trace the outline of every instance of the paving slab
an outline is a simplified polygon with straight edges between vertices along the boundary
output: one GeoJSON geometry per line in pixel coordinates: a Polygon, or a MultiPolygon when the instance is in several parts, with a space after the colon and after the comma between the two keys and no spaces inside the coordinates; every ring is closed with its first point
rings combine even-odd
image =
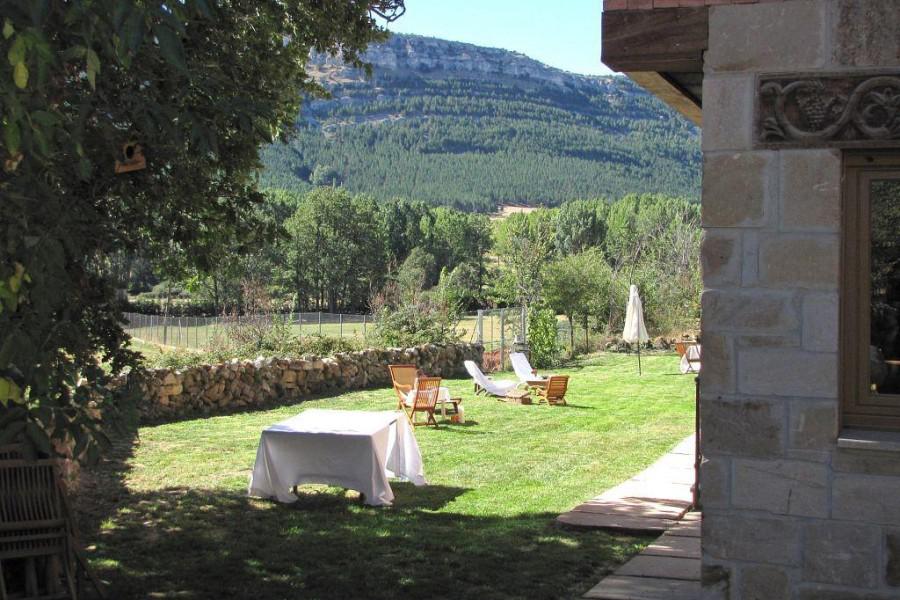
{"type": "Polygon", "coordinates": [[[685,514],[693,499],[691,489],[695,479],[694,462],[694,436],[690,435],[671,451],[645,470],[619,485],[575,507],[557,518],[557,523],[572,527],[600,528],[633,532],[661,532],[671,527],[685,514]]]}
{"type": "Polygon", "coordinates": [[[610,500],[602,499],[591,500],[574,508],[575,511],[625,515],[639,517],[669,519],[679,519],[686,513],[687,505],[659,502],[637,498],[623,498],[610,500]]]}
{"type": "Polygon", "coordinates": [[[700,521],[680,521],[671,527],[666,533],[672,536],[680,536],[701,538],[701,525],[700,521]]]}
{"type": "Polygon", "coordinates": [[[557,517],[557,524],[572,527],[615,530],[632,533],[663,533],[678,523],[674,520],[660,519],[648,519],[640,517],[631,517],[620,515],[610,515],[572,511],[557,517]]]}
{"type": "Polygon", "coordinates": [[[637,577],[632,577],[613,575],[605,579],[585,594],[584,598],[607,600],[699,600],[701,593],[700,581],[691,581],[637,577]]]}
{"type": "Polygon", "coordinates": [[[648,555],[643,552],[616,570],[615,575],[696,581],[700,581],[700,558],[673,556],[662,556],[648,555]]]}
{"type": "Polygon", "coordinates": [[[699,537],[679,536],[664,534],[642,552],[641,555],[666,556],[674,556],[700,559],[701,555],[701,543],[699,537]]]}

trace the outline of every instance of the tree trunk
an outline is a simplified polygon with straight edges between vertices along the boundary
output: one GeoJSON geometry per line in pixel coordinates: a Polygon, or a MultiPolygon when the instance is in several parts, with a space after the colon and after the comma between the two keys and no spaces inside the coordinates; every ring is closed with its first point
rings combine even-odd
{"type": "Polygon", "coordinates": [[[567,314],[567,319],[569,323],[570,331],[570,358],[573,358],[575,355],[574,330],[573,316],[571,314],[567,314]]]}
{"type": "Polygon", "coordinates": [[[587,314],[583,314],[583,325],[585,336],[585,353],[590,353],[589,342],[589,318],[587,314]]]}

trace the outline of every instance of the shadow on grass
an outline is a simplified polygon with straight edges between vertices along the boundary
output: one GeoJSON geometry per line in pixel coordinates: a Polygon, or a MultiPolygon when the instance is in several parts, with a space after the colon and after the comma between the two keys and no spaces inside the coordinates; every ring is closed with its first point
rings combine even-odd
{"type": "Polygon", "coordinates": [[[247,497],[235,490],[171,488],[132,493],[123,484],[134,438],[118,442],[108,462],[87,477],[86,489],[78,501],[83,538],[89,545],[89,557],[98,575],[110,583],[110,599],[164,598],[343,599],[440,598],[456,599],[567,598],[581,595],[615,565],[624,561],[648,538],[614,536],[601,532],[560,529],[553,525],[556,514],[530,513],[512,516],[453,514],[453,501],[469,489],[436,485],[417,487],[407,483],[392,483],[396,498],[393,507],[369,507],[360,503],[357,493],[330,488],[302,495],[298,502],[286,505],[247,497]]]}

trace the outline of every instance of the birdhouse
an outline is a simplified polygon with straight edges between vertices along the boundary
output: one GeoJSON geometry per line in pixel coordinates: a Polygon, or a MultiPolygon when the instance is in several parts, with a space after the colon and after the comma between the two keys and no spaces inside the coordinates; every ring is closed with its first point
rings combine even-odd
{"type": "Polygon", "coordinates": [[[129,142],[123,145],[120,158],[115,161],[115,173],[118,174],[146,169],[146,160],[144,156],[142,146],[136,142],[129,142]]]}

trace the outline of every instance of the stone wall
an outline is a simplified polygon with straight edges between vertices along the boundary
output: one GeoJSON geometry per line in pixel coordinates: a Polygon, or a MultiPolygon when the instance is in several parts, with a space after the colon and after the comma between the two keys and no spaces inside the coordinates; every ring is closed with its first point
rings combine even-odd
{"type": "Polygon", "coordinates": [[[702,320],[703,364],[701,383],[704,464],[702,469],[704,598],[739,600],[883,600],[900,598],[900,454],[839,447],[839,283],[842,152],[824,148],[771,150],[754,143],[756,78],[759,73],[857,73],[868,67],[900,67],[899,9],[893,0],[792,0],[784,2],[710,7],[710,41],[706,56],[703,98],[703,278],[702,320]]]}
{"type": "MultiPolygon", "coordinates": [[[[372,349],[337,354],[328,358],[310,357],[302,359],[261,358],[251,361],[234,360],[223,364],[196,366],[180,370],[158,369],[148,371],[146,377],[137,384],[139,391],[138,411],[142,420],[152,422],[171,421],[193,416],[223,414],[254,407],[293,402],[317,394],[391,385],[388,364],[415,364],[428,375],[446,377],[465,375],[464,360],[472,360],[480,365],[484,347],[475,344],[439,345],[430,344],[414,348],[372,349]]],[[[121,380],[117,384],[124,385],[128,380],[121,380]]]]}

